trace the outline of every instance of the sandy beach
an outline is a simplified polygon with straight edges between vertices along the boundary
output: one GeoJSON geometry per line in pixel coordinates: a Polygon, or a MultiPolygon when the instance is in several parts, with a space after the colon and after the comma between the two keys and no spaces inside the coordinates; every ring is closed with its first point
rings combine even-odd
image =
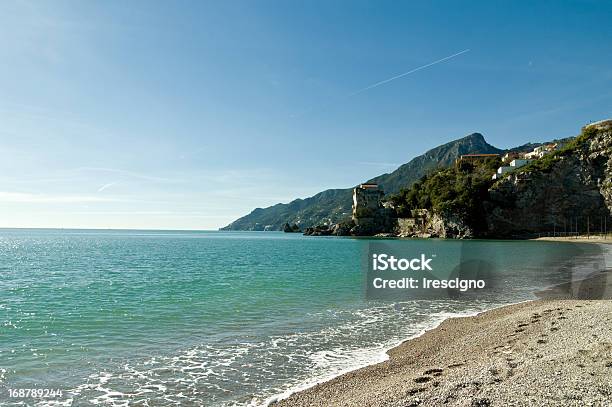
{"type": "MultiPolygon", "coordinates": [[[[279,402],[279,406],[563,406],[612,406],[612,301],[583,299],[573,300],[543,299],[495,309],[472,317],[447,319],[438,327],[389,351],[389,361],[357,370],[293,395],[279,402]]],[[[561,290],[551,291],[551,298],[558,297],[561,290]]],[[[610,287],[607,279],[595,281],[599,285],[602,281],[610,287]]],[[[598,296],[603,290],[596,290],[598,296]]]]}
{"type": "Polygon", "coordinates": [[[601,236],[599,235],[592,235],[588,236],[586,235],[577,236],[567,237],[558,236],[552,237],[552,236],[536,238],[531,240],[538,240],[549,241],[562,242],[585,243],[611,244],[612,244],[612,235],[601,236]]]}

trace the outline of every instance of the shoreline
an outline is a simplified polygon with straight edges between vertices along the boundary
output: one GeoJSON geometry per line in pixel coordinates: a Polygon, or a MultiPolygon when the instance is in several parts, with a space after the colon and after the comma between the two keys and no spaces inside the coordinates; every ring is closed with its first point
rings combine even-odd
{"type": "Polygon", "coordinates": [[[262,407],[275,406],[279,406],[283,401],[288,399],[295,395],[338,378],[356,371],[390,361],[390,352],[408,342],[418,338],[424,335],[428,332],[435,330],[446,321],[455,318],[470,318],[502,307],[530,302],[535,300],[527,300],[520,302],[496,306],[489,309],[474,312],[456,313],[448,313],[452,315],[432,321],[431,327],[423,329],[418,333],[397,341],[393,345],[385,346],[381,352],[380,360],[358,366],[348,367],[340,372],[320,377],[305,381],[283,392],[276,394],[265,399],[263,403],[254,405],[262,407]]]}
{"type": "MultiPolygon", "coordinates": [[[[473,391],[456,399],[455,394],[471,385],[460,381],[467,376],[458,374],[468,367],[480,374],[488,372],[493,376],[497,376],[500,359],[491,364],[490,355],[511,354],[511,345],[520,340],[523,345],[529,342],[536,342],[530,347],[524,348],[516,356],[525,359],[526,353],[534,350],[536,346],[548,343],[548,336],[559,331],[562,321],[568,334],[559,339],[566,341],[567,345],[562,351],[574,351],[580,354],[588,350],[578,348],[577,343],[588,346],[594,337],[601,336],[604,340],[600,343],[604,354],[612,355],[612,318],[586,326],[578,326],[584,318],[577,312],[568,320],[566,313],[589,307],[602,308],[595,314],[602,318],[612,313],[612,270],[602,270],[600,274],[581,280],[562,284],[534,293],[535,299],[500,306],[474,313],[447,317],[432,327],[402,341],[386,350],[387,360],[340,373],[325,381],[313,380],[313,384],[301,388],[297,387],[269,398],[265,405],[278,406],[296,406],[327,405],[349,406],[356,405],[375,406],[466,405],[473,391]],[[451,342],[455,336],[468,341],[467,348],[454,352],[442,349],[440,344],[458,345],[451,342]],[[549,318],[549,332],[539,334],[526,332],[529,326],[549,318]],[[470,335],[480,335],[482,330],[477,326],[483,322],[493,327],[492,334],[478,340],[470,335]],[[436,367],[418,365],[424,354],[434,357],[436,367]],[[480,354],[484,344],[490,337],[498,339],[493,341],[491,354],[480,354]],[[380,392],[365,389],[362,383],[375,383],[387,390],[380,392]],[[448,369],[456,370],[454,382],[442,377],[445,370],[442,364],[448,369]],[[450,362],[465,354],[471,355],[473,363],[450,362]],[[400,383],[401,391],[392,393],[390,385],[400,383]],[[514,331],[508,329],[508,318],[516,323],[514,331]],[[412,381],[405,381],[405,375],[413,377],[412,381]],[[441,392],[447,395],[443,401],[439,396],[441,392]],[[575,341],[576,336],[582,336],[582,341],[575,341]],[[550,321],[550,316],[556,316],[557,320],[550,321]],[[478,329],[471,331],[475,324],[478,329]],[[598,333],[591,332],[597,327],[598,333]]],[[[476,393],[490,394],[497,388],[498,393],[496,403],[491,404],[491,398],[471,399],[472,405],[498,405],[497,401],[521,406],[533,405],[539,394],[533,394],[530,400],[522,400],[516,386],[504,392],[501,377],[493,377],[487,385],[477,381],[476,393]]],[[[604,364],[604,368],[587,363],[577,363],[581,369],[600,368],[610,378],[603,384],[612,390],[612,356],[604,364]]],[[[513,377],[513,370],[521,364],[505,357],[507,377],[513,377]]],[[[537,369],[528,369],[525,375],[532,380],[542,379],[542,373],[537,369]]],[[[566,362],[560,358],[549,352],[548,358],[552,359],[552,365],[561,366],[566,362]]],[[[565,398],[552,405],[572,405],[572,394],[565,398]]],[[[562,367],[547,386],[554,386],[565,367],[562,367]]],[[[600,405],[597,393],[580,396],[593,398],[595,405],[600,405]]],[[[539,404],[550,401],[544,398],[539,400],[539,404]]],[[[603,395],[612,398],[611,390],[603,395]]],[[[543,359],[543,355],[536,355],[536,359],[543,359]]],[[[592,371],[588,375],[596,376],[592,371]]],[[[529,381],[524,385],[529,387],[529,381]]]]}
{"type": "Polygon", "coordinates": [[[588,236],[584,235],[576,237],[559,237],[561,236],[553,237],[541,237],[528,240],[540,241],[563,242],[585,243],[606,244],[612,244],[612,235],[607,237],[603,237],[595,235],[588,236]]]}
{"type": "Polygon", "coordinates": [[[301,406],[324,405],[344,406],[447,405],[473,405],[537,405],[547,401],[551,405],[575,405],[573,397],[578,394],[585,400],[592,400],[597,406],[612,397],[612,390],[608,393],[601,392],[602,387],[612,389],[612,357],[604,360],[603,356],[612,354],[612,318],[603,318],[612,312],[612,300],[560,300],[540,299],[502,306],[467,317],[451,317],[421,335],[403,342],[387,351],[389,357],[386,361],[357,369],[293,394],[271,405],[278,406],[301,406]],[[582,375],[582,387],[574,389],[576,393],[561,394],[564,388],[558,382],[568,379],[564,386],[570,386],[578,373],[582,375]],[[540,395],[541,385],[530,387],[533,381],[542,383],[548,389],[540,395]],[[582,357],[581,361],[568,368],[568,361],[582,357]],[[529,398],[523,398],[525,390],[530,390],[529,398]],[[604,340],[593,343],[595,335],[604,340]],[[592,380],[593,386],[583,387],[592,380]],[[603,322],[594,316],[602,316],[603,322]],[[594,362],[599,358],[602,363],[594,362]]]}

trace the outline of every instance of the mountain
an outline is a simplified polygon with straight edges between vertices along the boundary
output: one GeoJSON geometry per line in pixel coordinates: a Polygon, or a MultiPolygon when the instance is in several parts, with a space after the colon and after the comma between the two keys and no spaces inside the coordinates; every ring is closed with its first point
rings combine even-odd
{"type": "MultiPolygon", "coordinates": [[[[257,208],[247,215],[238,219],[220,230],[281,230],[285,223],[300,225],[301,230],[315,225],[336,223],[351,216],[352,188],[345,189],[329,189],[308,198],[295,200],[286,204],[282,203],[266,208],[257,208]]],[[[410,187],[413,183],[429,172],[437,168],[450,166],[460,155],[478,153],[484,154],[491,153],[503,153],[504,151],[487,143],[482,134],[474,133],[434,148],[404,164],[392,172],[378,176],[367,181],[371,183],[378,183],[384,190],[386,194],[398,193],[401,188],[410,187]]]]}
{"type": "Polygon", "coordinates": [[[482,134],[478,133],[474,133],[465,137],[442,145],[430,150],[424,154],[413,159],[400,167],[391,173],[381,175],[370,180],[367,182],[380,184],[387,195],[399,192],[401,188],[405,188],[410,186],[416,181],[426,174],[437,168],[450,166],[460,155],[477,153],[484,154],[502,154],[504,150],[499,149],[487,143],[482,134]]]}

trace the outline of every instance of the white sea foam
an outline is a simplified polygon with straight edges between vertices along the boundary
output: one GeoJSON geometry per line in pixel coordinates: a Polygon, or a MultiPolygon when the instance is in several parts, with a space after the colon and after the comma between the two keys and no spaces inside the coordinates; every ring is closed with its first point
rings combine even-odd
{"type": "Polygon", "coordinates": [[[267,398],[263,402],[253,399],[247,406],[254,407],[268,406],[278,401],[289,397],[293,394],[307,389],[321,383],[325,382],[352,371],[368,366],[383,362],[389,359],[388,351],[406,341],[422,335],[427,331],[435,328],[448,318],[473,316],[486,310],[473,310],[460,313],[444,312],[434,315],[430,321],[420,324],[418,333],[399,340],[392,340],[378,346],[368,347],[351,352],[344,352],[340,348],[330,352],[325,352],[321,355],[315,355],[313,359],[317,359],[321,362],[321,365],[326,367],[325,373],[313,376],[296,384],[281,392],[267,398]],[[335,356],[330,359],[329,355],[335,356]],[[334,363],[341,361],[345,363],[334,363]]]}
{"type": "Polygon", "coordinates": [[[473,315],[490,307],[494,304],[467,307],[460,312],[452,312],[453,304],[431,303],[431,313],[423,306],[413,303],[380,305],[348,311],[330,311],[314,316],[323,323],[318,329],[257,338],[254,342],[244,338],[227,343],[203,344],[172,355],[157,355],[137,364],[125,364],[121,369],[94,374],[84,383],[68,392],[73,400],[84,400],[93,405],[123,406],[136,401],[174,405],[205,400],[211,405],[246,406],[265,406],[276,400],[283,399],[294,393],[361,367],[382,362],[388,359],[387,351],[405,340],[418,336],[450,317],[473,315]]]}

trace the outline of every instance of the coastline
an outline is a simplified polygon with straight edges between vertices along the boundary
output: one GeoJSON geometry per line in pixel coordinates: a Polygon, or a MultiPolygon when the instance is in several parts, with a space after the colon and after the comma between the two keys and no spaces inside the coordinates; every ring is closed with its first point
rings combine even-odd
{"type": "Polygon", "coordinates": [[[612,236],[606,237],[602,237],[595,235],[587,236],[583,235],[576,237],[559,237],[561,236],[553,237],[542,237],[531,239],[529,240],[542,241],[564,242],[583,243],[608,244],[612,244],[612,236]]]}
{"type": "MultiPolygon", "coordinates": [[[[390,358],[390,352],[404,344],[410,341],[418,338],[431,331],[435,330],[446,321],[455,318],[468,318],[508,305],[503,305],[480,311],[460,313],[450,313],[446,316],[432,321],[429,327],[423,329],[417,333],[397,341],[393,345],[384,346],[380,352],[380,356],[377,361],[371,361],[365,364],[348,367],[340,372],[330,374],[326,376],[315,377],[310,380],[303,382],[280,393],[274,395],[265,399],[263,403],[252,405],[264,407],[281,405],[281,402],[290,398],[294,395],[308,390],[353,372],[383,363],[388,362],[390,358]]],[[[531,299],[526,301],[510,304],[511,305],[519,304],[532,301],[531,299]]]]}
{"type": "Polygon", "coordinates": [[[580,400],[602,406],[612,395],[612,317],[612,300],[551,300],[545,299],[519,303],[489,310],[470,317],[447,318],[439,326],[388,351],[389,359],[384,362],[358,369],[294,394],[278,402],[274,406],[311,406],[316,405],[361,406],[508,405],[577,405],[580,400]]]}
{"type": "Polygon", "coordinates": [[[499,405],[509,404],[520,406],[548,403],[547,405],[575,405],[577,399],[589,400],[597,406],[612,398],[612,318],[606,316],[612,314],[612,270],[602,270],[600,274],[581,280],[562,284],[534,293],[537,299],[505,305],[469,315],[453,316],[433,324],[433,327],[403,341],[387,350],[387,360],[338,374],[325,381],[294,389],[268,399],[267,405],[280,406],[307,406],[318,405],[351,406],[355,405],[376,406],[499,405]],[[539,386],[535,386],[530,398],[525,398],[521,388],[529,388],[532,381],[539,381],[548,388],[547,393],[537,394],[539,386]],[[569,393],[565,392],[581,373],[581,384],[591,383],[590,390],[580,387],[569,393]],[[601,364],[597,364],[597,358],[588,355],[609,355],[601,364]],[[515,376],[521,378],[522,384],[513,383],[515,376]],[[570,361],[582,360],[568,367],[570,361]]]}

